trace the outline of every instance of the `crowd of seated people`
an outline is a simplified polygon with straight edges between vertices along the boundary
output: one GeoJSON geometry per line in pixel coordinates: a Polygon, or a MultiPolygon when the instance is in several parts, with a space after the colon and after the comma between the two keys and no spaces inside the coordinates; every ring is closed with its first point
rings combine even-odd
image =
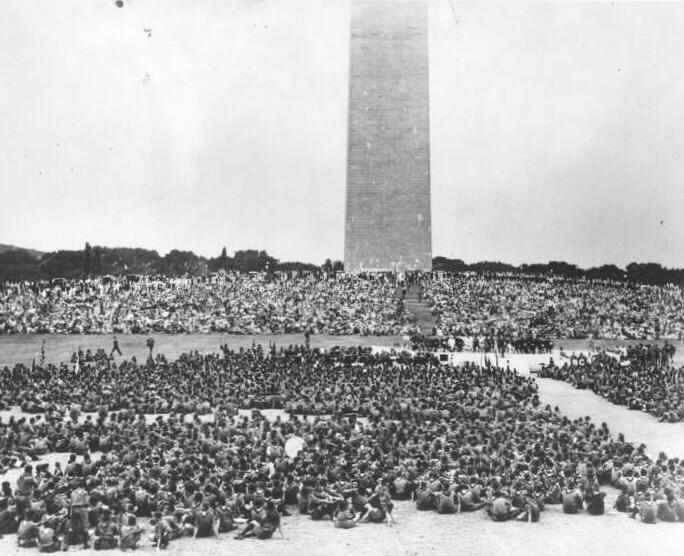
{"type": "Polygon", "coordinates": [[[675,349],[670,343],[660,347],[655,345],[642,345],[626,348],[620,353],[612,353],[604,350],[587,356],[573,357],[560,364],[552,360],[540,372],[540,376],[565,381],[580,389],[589,389],[615,404],[624,405],[630,409],[645,411],[657,417],[660,421],[673,422],[684,421],[684,368],[671,364],[675,349]]]}
{"type": "Polygon", "coordinates": [[[398,296],[393,281],[383,276],[361,278],[350,275],[322,277],[262,273],[233,273],[191,278],[149,277],[106,277],[84,280],[55,280],[48,282],[0,283],[0,334],[31,333],[76,334],[123,333],[199,333],[220,332],[236,334],[273,334],[310,332],[325,334],[399,335],[411,332],[414,328],[398,296]]]}
{"type": "Polygon", "coordinates": [[[301,346],[254,348],[203,355],[190,352],[171,362],[161,355],[143,362],[95,358],[83,364],[5,369],[0,379],[3,404],[7,407],[21,406],[35,413],[0,420],[0,466],[24,470],[14,486],[4,481],[0,495],[0,534],[16,533],[19,545],[50,551],[76,544],[107,548],[133,548],[144,538],[140,524],[151,518],[148,540],[161,549],[182,536],[217,536],[234,530],[237,538],[268,538],[281,528],[280,517],[295,510],[345,530],[365,522],[394,524],[393,501],[412,499],[419,510],[453,513],[482,510],[494,520],[523,519],[536,522],[547,504],[561,504],[565,513],[604,513],[602,484],[614,484],[622,490],[619,509],[644,520],[684,520],[684,459],[648,456],[645,445],[634,445],[587,418],[571,419],[539,400],[536,379],[491,365],[440,366],[430,354],[413,357],[406,353],[372,353],[366,348],[333,349],[325,352],[301,346]],[[40,463],[41,455],[53,452],[70,453],[66,465],[40,463]],[[280,407],[285,411],[266,414],[254,409],[280,407]]]}
{"type": "Polygon", "coordinates": [[[530,337],[546,338],[659,339],[681,340],[684,336],[684,288],[671,285],[665,287],[614,282],[542,278],[530,276],[452,274],[443,276],[427,275],[422,276],[423,297],[430,305],[437,320],[437,326],[443,335],[453,334],[459,336],[498,335],[509,338],[530,337]]]}
{"type": "MultiPolygon", "coordinates": [[[[151,333],[221,332],[239,334],[272,334],[310,332],[323,334],[406,335],[418,330],[404,309],[395,278],[387,275],[293,275],[265,273],[232,273],[190,278],[152,277],[102,277],[85,280],[63,280],[0,284],[0,334],[25,333],[151,333]]],[[[412,276],[412,284],[419,288],[421,300],[429,304],[437,320],[436,336],[483,337],[517,351],[531,350],[530,341],[562,338],[641,339],[684,339],[684,289],[677,286],[652,286],[613,282],[543,278],[527,276],[451,274],[425,274],[412,276]]]]}

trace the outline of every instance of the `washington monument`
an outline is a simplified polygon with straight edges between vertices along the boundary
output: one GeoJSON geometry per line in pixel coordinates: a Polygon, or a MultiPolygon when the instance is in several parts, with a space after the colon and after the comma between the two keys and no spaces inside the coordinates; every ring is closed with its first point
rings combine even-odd
{"type": "Polygon", "coordinates": [[[427,25],[428,21],[426,0],[352,0],[346,206],[345,263],[346,272],[379,271],[430,270],[432,266],[431,241],[428,61],[427,25]]]}

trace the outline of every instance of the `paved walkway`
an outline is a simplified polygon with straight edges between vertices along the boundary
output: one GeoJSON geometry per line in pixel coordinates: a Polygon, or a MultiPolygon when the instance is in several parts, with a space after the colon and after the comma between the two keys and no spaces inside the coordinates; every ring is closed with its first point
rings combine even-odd
{"type": "MultiPolygon", "coordinates": [[[[614,436],[623,432],[627,441],[646,444],[648,454],[656,457],[661,451],[672,457],[684,457],[684,423],[666,423],[645,412],[630,410],[624,406],[616,405],[589,390],[578,390],[566,382],[536,376],[540,397],[543,403],[558,406],[563,413],[571,418],[575,418],[589,416],[597,425],[605,421],[614,436]]],[[[508,365],[524,375],[530,374],[530,370],[537,370],[541,363],[546,363],[551,355],[558,361],[560,355],[556,351],[552,354],[520,354],[500,356],[497,364],[504,366],[508,365]]],[[[461,364],[466,361],[478,363],[482,363],[484,355],[470,352],[459,352],[451,354],[452,364],[461,364]]],[[[488,354],[489,360],[494,361],[494,355],[488,354]]]]}
{"type": "MultiPolygon", "coordinates": [[[[147,357],[146,339],[151,336],[155,341],[155,353],[163,353],[170,358],[176,358],[182,353],[196,350],[202,353],[218,353],[221,345],[226,344],[232,349],[249,348],[254,343],[261,344],[267,348],[272,341],[278,346],[301,345],[305,342],[304,334],[260,335],[232,335],[220,333],[198,334],[164,334],[156,333],[147,335],[119,334],[118,339],[124,358],[135,356],[139,360],[147,357]]],[[[41,342],[45,339],[46,360],[56,364],[70,360],[71,354],[80,348],[95,351],[99,348],[104,348],[108,353],[112,346],[112,336],[107,334],[101,335],[0,335],[0,366],[12,366],[18,362],[30,365],[33,359],[39,361],[41,342]]],[[[337,336],[318,334],[313,334],[310,339],[312,347],[328,349],[334,346],[347,346],[372,345],[392,347],[402,342],[401,336],[337,336]]]]}
{"type": "Polygon", "coordinates": [[[554,406],[558,406],[564,414],[571,418],[589,416],[596,423],[606,422],[613,434],[624,433],[627,441],[646,444],[648,453],[652,456],[657,456],[661,451],[672,457],[684,457],[684,423],[665,423],[645,412],[630,410],[624,406],[616,405],[588,390],[579,390],[567,383],[547,378],[537,378],[541,400],[554,406]]]}

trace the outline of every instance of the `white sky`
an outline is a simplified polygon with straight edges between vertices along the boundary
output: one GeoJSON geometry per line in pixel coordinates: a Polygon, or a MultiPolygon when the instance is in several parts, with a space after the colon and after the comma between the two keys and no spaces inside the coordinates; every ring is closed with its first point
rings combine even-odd
{"type": "MultiPolygon", "coordinates": [[[[349,15],[348,0],[128,0],[121,10],[110,0],[1,0],[0,19],[0,242],[46,250],[82,247],[83,243],[152,248],[164,253],[175,247],[214,257],[221,249],[260,248],[283,260],[321,261],[343,256],[349,15]]],[[[430,0],[430,18],[433,253],[473,260],[496,259],[514,263],[566,260],[583,266],[649,260],[684,267],[684,4],[624,3],[561,3],[543,4],[454,2],[459,20],[455,26],[447,0],[430,0]]]]}

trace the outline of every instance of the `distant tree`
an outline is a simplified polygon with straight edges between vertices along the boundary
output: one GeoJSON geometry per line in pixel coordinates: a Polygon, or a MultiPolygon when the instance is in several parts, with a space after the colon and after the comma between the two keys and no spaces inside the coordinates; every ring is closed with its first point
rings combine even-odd
{"type": "Polygon", "coordinates": [[[0,254],[0,282],[6,281],[35,280],[40,278],[40,274],[39,261],[30,252],[22,250],[8,251],[0,254]]]}
{"type": "MultiPolygon", "coordinates": [[[[208,260],[189,251],[173,250],[162,258],[157,251],[137,248],[110,248],[98,246],[92,247],[87,241],[82,250],[45,253],[0,244],[0,281],[35,280],[60,277],[75,278],[92,275],[128,275],[132,274],[199,275],[223,269],[236,269],[243,272],[256,271],[309,271],[317,273],[321,271],[342,271],[344,267],[342,261],[332,261],[328,257],[321,266],[296,261],[280,262],[263,250],[237,250],[233,259],[227,255],[227,249],[223,247],[219,256],[208,260]]],[[[631,283],[662,285],[669,283],[684,286],[684,269],[667,268],[657,263],[631,263],[624,269],[609,264],[585,270],[565,261],[554,261],[516,266],[500,262],[484,261],[468,265],[462,260],[438,256],[433,258],[433,269],[451,272],[472,271],[482,273],[498,273],[502,272],[521,273],[542,277],[550,275],[571,278],[581,278],[626,281],[631,283]]]]}
{"type": "Polygon", "coordinates": [[[459,259],[451,259],[443,256],[433,257],[433,268],[435,271],[454,272],[462,272],[468,270],[468,267],[463,260],[459,259]]]}
{"type": "Polygon", "coordinates": [[[271,269],[277,268],[278,260],[268,255],[266,251],[248,250],[236,251],[234,255],[234,265],[236,269],[242,272],[262,271],[266,270],[267,266],[271,269]]]}
{"type": "Polygon", "coordinates": [[[229,266],[229,258],[227,254],[227,250],[225,246],[224,246],[219,257],[218,264],[218,268],[222,270],[228,270],[229,266]]]}
{"type": "Polygon", "coordinates": [[[278,262],[276,266],[275,265],[275,270],[288,272],[293,271],[318,271],[320,268],[316,265],[308,263],[304,263],[295,261],[286,261],[284,262],[278,262]]]}
{"type": "Polygon", "coordinates": [[[519,269],[523,274],[542,275],[548,274],[550,270],[547,264],[540,263],[535,263],[531,264],[524,264],[520,265],[519,269]]]}
{"type": "Polygon", "coordinates": [[[107,248],[101,247],[101,265],[100,274],[107,274],[117,275],[128,274],[151,274],[157,272],[158,266],[161,259],[157,251],[135,248],[107,248]]]}
{"type": "Polygon", "coordinates": [[[94,273],[97,275],[103,275],[102,260],[102,248],[98,246],[95,246],[94,251],[94,273]]]}
{"type": "Polygon", "coordinates": [[[83,276],[84,266],[84,253],[82,249],[77,251],[59,251],[51,253],[45,253],[39,262],[39,266],[41,277],[48,279],[57,277],[70,278],[78,278],[83,276]]]}
{"type": "Polygon", "coordinates": [[[181,276],[186,274],[191,275],[198,275],[206,273],[208,269],[206,260],[190,251],[173,250],[159,260],[156,266],[156,271],[161,274],[172,276],[181,276]]]}
{"type": "Polygon", "coordinates": [[[678,285],[684,285],[684,269],[671,269],[665,268],[656,263],[630,263],[626,268],[627,276],[628,280],[632,282],[659,285],[664,285],[670,283],[678,285]]]}
{"type": "Polygon", "coordinates": [[[518,270],[515,266],[505,263],[497,261],[482,261],[469,265],[468,269],[477,272],[505,273],[506,272],[515,272],[518,270]]]}
{"type": "Polygon", "coordinates": [[[594,280],[605,280],[622,281],[626,279],[626,271],[614,265],[603,265],[599,267],[592,267],[586,270],[585,273],[586,278],[594,280]]]}
{"type": "Polygon", "coordinates": [[[90,244],[86,241],[84,250],[84,254],[83,273],[86,278],[91,274],[91,267],[92,249],[90,244]]]}
{"type": "Polygon", "coordinates": [[[224,246],[221,251],[220,255],[218,257],[209,259],[207,262],[209,271],[212,272],[216,272],[220,270],[227,270],[233,267],[233,258],[228,257],[226,247],[224,246]]]}
{"type": "Polygon", "coordinates": [[[580,277],[584,272],[575,265],[566,262],[560,261],[551,261],[547,264],[549,271],[555,275],[571,278],[576,278],[580,277]]]}

